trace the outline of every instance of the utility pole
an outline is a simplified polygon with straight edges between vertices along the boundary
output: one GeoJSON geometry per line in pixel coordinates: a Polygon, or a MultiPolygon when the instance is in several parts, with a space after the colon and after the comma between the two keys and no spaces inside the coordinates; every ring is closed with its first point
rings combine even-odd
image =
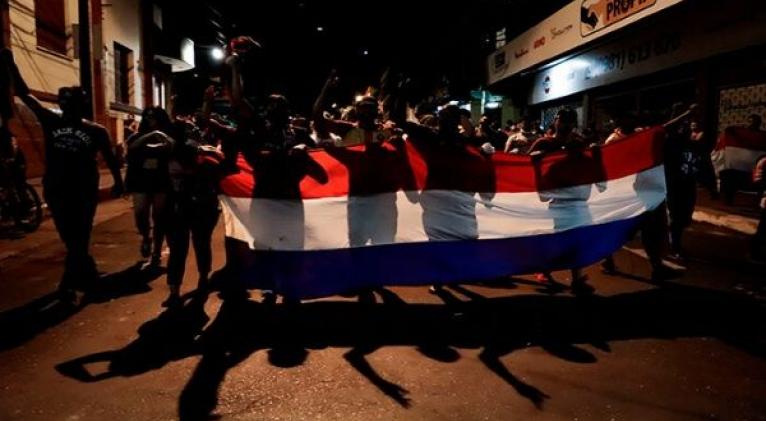
{"type": "Polygon", "coordinates": [[[107,126],[107,107],[105,98],[104,83],[102,60],[104,55],[103,34],[103,16],[101,0],[91,0],[91,23],[90,30],[92,42],[91,44],[92,76],[92,92],[91,96],[94,113],[93,120],[102,125],[107,126]]]}
{"type": "Polygon", "coordinates": [[[140,0],[141,43],[140,72],[142,76],[142,84],[143,106],[144,108],[159,104],[154,104],[153,95],[154,54],[153,41],[153,2],[150,0],[140,0]]]}
{"type": "Polygon", "coordinates": [[[11,48],[10,37],[10,28],[9,5],[9,0],[0,0],[0,31],[3,33],[0,37],[0,48],[11,48]]]}
{"type": "Polygon", "coordinates": [[[93,90],[91,62],[91,48],[90,25],[90,7],[89,0],[78,0],[79,34],[79,49],[80,71],[80,87],[85,90],[86,94],[90,99],[91,106],[85,110],[85,117],[92,120],[93,116],[93,90]]]}

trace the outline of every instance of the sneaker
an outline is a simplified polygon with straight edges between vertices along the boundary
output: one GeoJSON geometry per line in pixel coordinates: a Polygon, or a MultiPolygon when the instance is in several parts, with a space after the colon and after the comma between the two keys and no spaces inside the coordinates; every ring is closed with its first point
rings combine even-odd
{"type": "Polygon", "coordinates": [[[152,243],[150,238],[146,237],[142,239],[142,242],[140,248],[140,252],[142,257],[144,258],[148,258],[150,256],[151,252],[152,243]]]}
{"type": "Polygon", "coordinates": [[[669,259],[679,263],[682,263],[686,261],[686,258],[682,253],[678,252],[673,252],[675,253],[671,253],[668,257],[669,259]]]}

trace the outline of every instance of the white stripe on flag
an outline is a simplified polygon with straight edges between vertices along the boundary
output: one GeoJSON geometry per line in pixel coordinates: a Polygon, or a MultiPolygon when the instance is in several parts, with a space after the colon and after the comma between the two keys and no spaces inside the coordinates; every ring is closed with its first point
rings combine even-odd
{"type": "Polygon", "coordinates": [[[727,146],[722,150],[713,151],[711,157],[713,161],[716,172],[720,172],[726,170],[736,170],[748,172],[752,172],[758,159],[766,154],[766,151],[750,149],[738,147],[727,146]]]}
{"type": "Polygon", "coordinates": [[[577,186],[538,193],[523,193],[471,194],[453,191],[400,192],[366,197],[338,197],[292,201],[221,196],[227,236],[248,243],[252,249],[269,250],[309,250],[336,249],[375,244],[424,242],[432,240],[491,239],[508,238],[553,233],[590,225],[602,224],[632,218],[656,207],[665,200],[664,169],[660,166],[633,175],[597,184],[577,186]],[[409,200],[419,195],[415,204],[409,200]]]}

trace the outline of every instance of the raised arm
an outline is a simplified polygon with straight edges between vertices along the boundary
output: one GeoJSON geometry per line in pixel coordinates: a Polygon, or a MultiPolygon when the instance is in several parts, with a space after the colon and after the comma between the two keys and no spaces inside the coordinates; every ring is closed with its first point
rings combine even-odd
{"type": "Polygon", "coordinates": [[[33,111],[39,120],[43,121],[56,116],[56,114],[42,105],[35,97],[30,94],[30,89],[21,75],[10,50],[4,49],[2,53],[3,55],[3,59],[8,67],[10,77],[13,83],[14,93],[17,96],[33,111]]]}
{"type": "Polygon", "coordinates": [[[206,89],[203,95],[203,101],[201,110],[202,112],[202,117],[206,120],[210,120],[211,114],[212,114],[213,104],[215,98],[216,92],[215,86],[211,85],[206,89]]]}
{"type": "Polygon", "coordinates": [[[406,130],[405,126],[408,121],[407,116],[407,102],[399,92],[393,92],[388,95],[384,104],[385,112],[388,120],[393,121],[398,126],[406,130]]]}
{"type": "Polygon", "coordinates": [[[506,141],[504,148],[504,153],[508,154],[509,153],[514,149],[514,141],[513,136],[509,136],[506,141]]]}
{"type": "Polygon", "coordinates": [[[662,127],[667,129],[668,128],[677,124],[682,121],[694,112],[695,112],[697,108],[697,104],[692,104],[687,111],[686,111],[678,116],[663,124],[662,127]]]}
{"type": "MultiPolygon", "coordinates": [[[[231,73],[230,76],[231,79],[229,88],[229,92],[231,100],[232,108],[237,111],[242,115],[251,116],[255,114],[255,105],[245,99],[241,68],[241,58],[235,53],[226,58],[225,63],[229,68],[231,73]]],[[[250,83],[254,83],[252,80],[250,83]]]]}
{"type": "Polygon", "coordinates": [[[231,80],[230,82],[229,91],[233,108],[237,109],[241,106],[244,98],[241,70],[240,59],[236,53],[226,57],[225,64],[229,67],[231,80]]]}
{"type": "Polygon", "coordinates": [[[409,121],[406,121],[400,126],[407,135],[408,141],[415,147],[420,150],[436,143],[437,138],[437,134],[435,130],[427,126],[417,123],[409,121]]]}
{"type": "Polygon", "coordinates": [[[329,137],[329,129],[327,120],[324,116],[324,110],[326,106],[327,97],[330,91],[336,87],[337,87],[339,80],[336,69],[332,69],[317,98],[314,103],[312,113],[312,119],[314,124],[314,128],[321,139],[323,138],[329,137]]]}

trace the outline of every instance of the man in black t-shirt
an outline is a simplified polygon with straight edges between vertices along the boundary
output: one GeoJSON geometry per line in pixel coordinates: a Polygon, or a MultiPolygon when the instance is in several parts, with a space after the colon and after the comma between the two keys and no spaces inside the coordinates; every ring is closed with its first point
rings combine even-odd
{"type": "Polygon", "coordinates": [[[80,87],[66,87],[59,90],[58,103],[63,113],[59,115],[47,109],[31,95],[28,87],[21,77],[10,53],[4,50],[0,66],[10,69],[14,85],[14,92],[36,115],[43,129],[45,145],[46,166],[43,182],[44,196],[59,234],[67,249],[65,271],[59,288],[65,298],[73,298],[74,289],[84,287],[97,278],[95,263],[89,253],[90,236],[98,199],[99,173],[96,155],[100,153],[108,165],[114,179],[113,196],[120,196],[124,190],[117,160],[113,152],[108,132],[101,126],[83,118],[86,104],[85,94],[80,87]]]}

